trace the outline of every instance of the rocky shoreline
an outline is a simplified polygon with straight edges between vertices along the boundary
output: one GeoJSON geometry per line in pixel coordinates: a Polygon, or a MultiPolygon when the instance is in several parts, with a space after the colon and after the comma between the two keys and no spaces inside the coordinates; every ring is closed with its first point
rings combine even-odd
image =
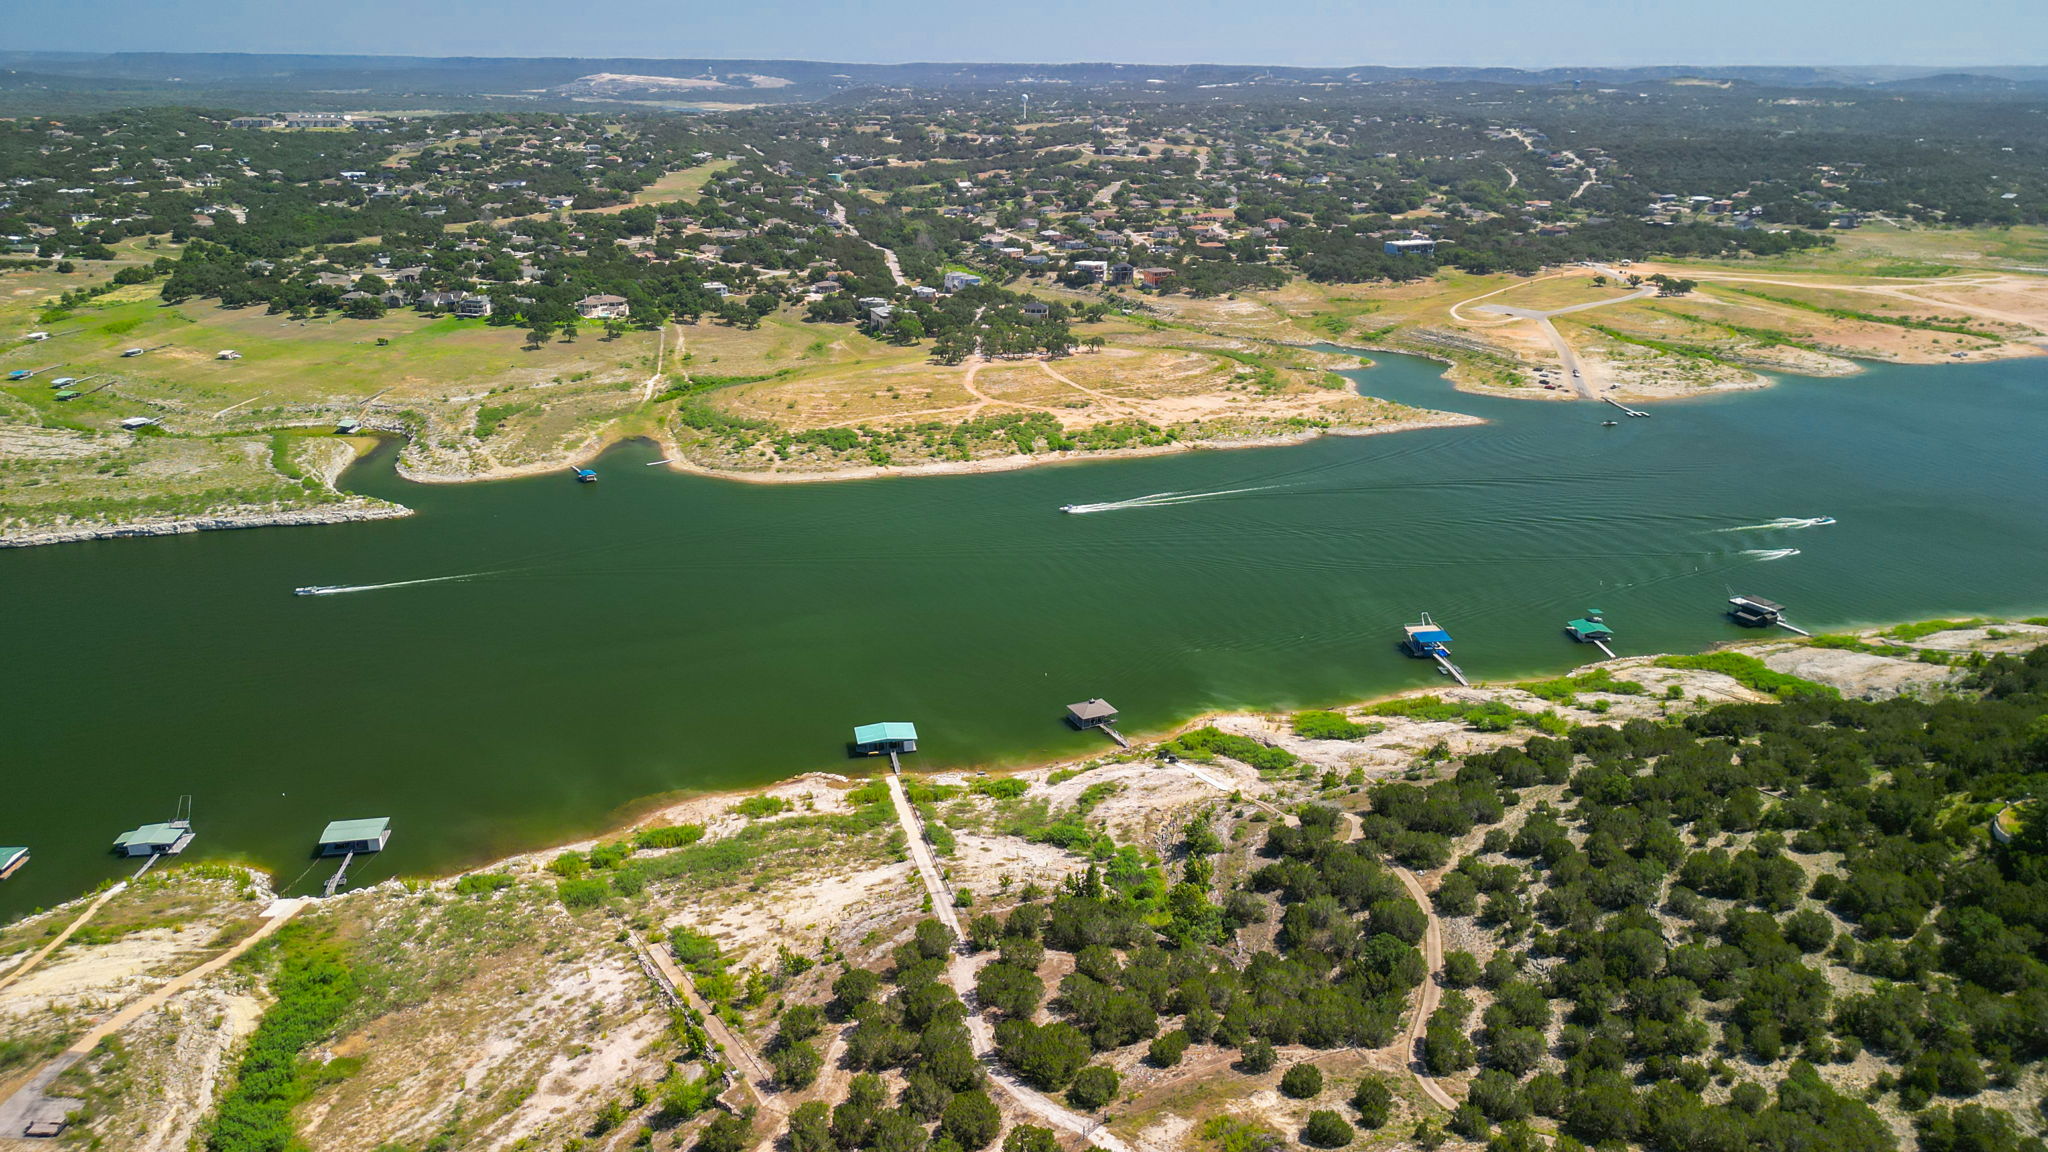
{"type": "Polygon", "coordinates": [[[331,524],[399,518],[414,514],[407,506],[355,495],[339,503],[302,509],[251,508],[221,510],[199,515],[150,517],[107,524],[77,524],[11,531],[0,535],[0,548],[21,548],[92,540],[183,535],[205,531],[331,524]]]}

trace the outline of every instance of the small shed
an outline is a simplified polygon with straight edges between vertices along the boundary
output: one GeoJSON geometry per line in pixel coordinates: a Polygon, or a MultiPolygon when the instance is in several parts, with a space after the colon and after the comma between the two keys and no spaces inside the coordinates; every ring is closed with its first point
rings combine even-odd
{"type": "Polygon", "coordinates": [[[361,429],[361,423],[353,419],[344,419],[337,422],[335,429],[336,434],[345,435],[352,435],[358,433],[361,429]]]}
{"type": "Polygon", "coordinates": [[[854,731],[853,751],[858,755],[869,755],[916,752],[917,748],[917,733],[914,724],[909,722],[880,722],[857,726],[854,731]]]}
{"type": "Polygon", "coordinates": [[[1068,722],[1078,729],[1085,729],[1113,724],[1118,715],[1118,711],[1104,699],[1097,698],[1086,701],[1067,705],[1068,722]]]}
{"type": "Polygon", "coordinates": [[[318,854],[322,856],[338,856],[353,853],[370,853],[380,851],[388,842],[390,834],[390,821],[388,817],[331,821],[319,836],[318,854]]]}
{"type": "Polygon", "coordinates": [[[6,879],[26,863],[29,857],[29,850],[25,847],[0,847],[0,880],[6,879]]]}
{"type": "Polygon", "coordinates": [[[173,854],[181,852],[190,842],[194,835],[188,823],[181,821],[147,824],[118,836],[112,845],[115,852],[130,857],[173,854]]]}

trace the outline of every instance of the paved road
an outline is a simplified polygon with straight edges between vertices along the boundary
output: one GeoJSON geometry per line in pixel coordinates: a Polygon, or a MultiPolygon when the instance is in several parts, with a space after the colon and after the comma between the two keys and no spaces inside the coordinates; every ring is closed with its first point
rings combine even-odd
{"type": "Polygon", "coordinates": [[[1497,304],[1480,305],[1475,311],[1499,314],[1511,317],[1534,320],[1559,357],[1568,380],[1582,399],[1597,399],[1597,391],[1591,378],[1586,374],[1591,368],[1581,363],[1575,352],[1554,325],[1551,318],[1589,309],[1614,305],[1656,295],[1657,288],[1646,287],[1626,295],[1591,301],[1552,310],[1540,310],[1497,304]]]}

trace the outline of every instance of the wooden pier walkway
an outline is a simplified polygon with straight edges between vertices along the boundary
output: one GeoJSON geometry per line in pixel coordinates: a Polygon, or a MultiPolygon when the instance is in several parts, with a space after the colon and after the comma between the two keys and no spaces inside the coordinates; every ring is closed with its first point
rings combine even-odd
{"type": "Polygon", "coordinates": [[[1131,746],[1130,741],[1121,735],[1112,725],[1106,724],[1096,726],[1122,748],[1128,750],[1131,746]]]}
{"type": "Polygon", "coordinates": [[[346,853],[339,868],[325,883],[323,887],[323,897],[333,897],[341,887],[347,883],[347,870],[356,853],[352,850],[346,853]]]}
{"type": "Polygon", "coordinates": [[[1471,685],[1459,667],[1452,662],[1445,654],[1439,651],[1432,651],[1431,654],[1444,671],[1455,679],[1461,686],[1470,687],[1471,685]]]}

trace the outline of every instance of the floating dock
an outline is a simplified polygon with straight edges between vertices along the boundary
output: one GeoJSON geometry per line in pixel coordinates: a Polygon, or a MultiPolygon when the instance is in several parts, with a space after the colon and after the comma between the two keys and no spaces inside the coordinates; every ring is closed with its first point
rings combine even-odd
{"type": "Polygon", "coordinates": [[[347,871],[355,855],[379,852],[387,845],[390,835],[390,822],[388,817],[332,821],[323,830],[317,844],[317,854],[322,857],[343,856],[341,866],[323,885],[323,896],[330,897],[347,884],[347,871]]]}
{"type": "Polygon", "coordinates": [[[1117,710],[1100,697],[1067,706],[1067,721],[1078,730],[1095,729],[1101,731],[1123,748],[1128,749],[1131,744],[1115,729],[1114,724],[1119,714],[1117,710]]]}
{"type": "Polygon", "coordinates": [[[147,824],[117,836],[113,844],[113,851],[122,856],[145,858],[132,878],[140,878],[161,858],[181,854],[195,837],[189,817],[189,797],[181,800],[179,817],[165,822],[147,824]]]}
{"type": "Polygon", "coordinates": [[[1651,415],[1646,412],[1633,409],[1610,397],[1602,397],[1603,402],[1620,410],[1628,416],[1634,418],[1647,418],[1651,415]]]}
{"type": "Polygon", "coordinates": [[[1614,636],[1613,630],[1603,621],[1600,609],[1588,610],[1584,617],[1567,622],[1563,630],[1574,642],[1594,644],[1610,659],[1616,658],[1616,654],[1607,646],[1614,636]]]}
{"type": "Polygon", "coordinates": [[[1453,638],[1425,612],[1418,621],[1404,626],[1403,650],[1413,657],[1433,659],[1439,666],[1441,671],[1455,679],[1462,686],[1471,686],[1462,672],[1450,659],[1450,644],[1453,638]]]}
{"type": "Polygon", "coordinates": [[[878,722],[855,727],[851,748],[852,754],[858,756],[887,755],[890,759],[892,771],[900,773],[900,754],[917,752],[917,732],[914,724],[909,722],[878,722]]]}
{"type": "Polygon", "coordinates": [[[1791,625],[1784,620],[1785,606],[1757,597],[1749,596],[1734,596],[1729,599],[1730,608],[1727,613],[1738,626],[1755,628],[1776,627],[1790,631],[1802,636],[1811,636],[1809,632],[1791,625]]]}

